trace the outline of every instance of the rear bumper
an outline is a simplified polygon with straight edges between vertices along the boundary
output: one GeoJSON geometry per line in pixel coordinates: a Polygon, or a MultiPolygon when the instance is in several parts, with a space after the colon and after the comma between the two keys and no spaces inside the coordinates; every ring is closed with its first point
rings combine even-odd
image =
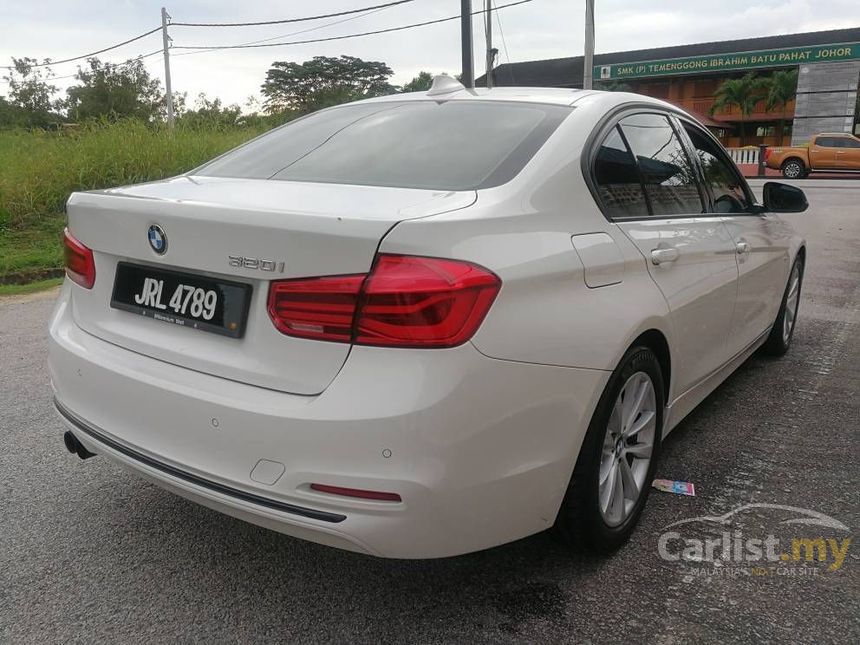
{"type": "Polygon", "coordinates": [[[337,547],[388,557],[415,558],[449,556],[502,544],[548,528],[554,521],[592,411],[608,377],[608,372],[542,366],[488,359],[468,344],[451,350],[390,350],[356,347],[332,385],[318,396],[297,396],[238,383],[164,363],[102,341],[76,327],[69,314],[66,285],[51,322],[49,364],[58,408],[65,423],[91,452],[105,455],[165,488],[211,508],[290,535],[337,547]],[[385,502],[336,497],[309,489],[312,483],[399,493],[403,502],[385,502]]]}

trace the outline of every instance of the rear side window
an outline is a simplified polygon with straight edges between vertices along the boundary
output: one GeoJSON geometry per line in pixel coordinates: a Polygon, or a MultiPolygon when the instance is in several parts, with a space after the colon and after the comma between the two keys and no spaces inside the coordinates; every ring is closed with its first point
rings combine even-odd
{"type": "Polygon", "coordinates": [[[713,141],[693,126],[685,123],[684,127],[699,158],[705,181],[711,191],[714,202],[713,210],[717,213],[741,213],[749,211],[750,202],[739,175],[731,163],[713,141]]]}
{"type": "Polygon", "coordinates": [[[654,217],[703,213],[703,207],[693,166],[667,117],[656,114],[637,114],[622,119],[619,125],[637,162],[654,217]]]}
{"type": "Polygon", "coordinates": [[[830,137],[818,137],[815,141],[815,145],[822,147],[837,147],[837,142],[834,138],[830,137]]]}
{"type": "Polygon", "coordinates": [[[853,140],[847,137],[841,137],[837,138],[833,138],[834,146],[841,148],[860,148],[860,141],[853,140]]]}
{"type": "Polygon", "coordinates": [[[227,154],[196,171],[199,175],[448,190],[470,190],[501,185],[518,174],[573,108],[566,106],[469,100],[440,102],[432,101],[389,102],[343,106],[313,114],[283,127],[227,154]]]}
{"type": "Polygon", "coordinates": [[[594,177],[604,214],[610,218],[648,217],[648,206],[635,162],[616,126],[609,132],[597,152],[594,168],[594,177]]]}

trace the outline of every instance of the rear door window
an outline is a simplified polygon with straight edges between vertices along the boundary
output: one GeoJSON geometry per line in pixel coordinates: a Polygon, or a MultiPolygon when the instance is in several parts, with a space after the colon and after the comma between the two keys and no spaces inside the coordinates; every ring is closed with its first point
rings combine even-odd
{"type": "Polygon", "coordinates": [[[639,167],[653,216],[657,217],[664,216],[701,214],[704,210],[694,167],[667,117],[659,114],[643,113],[623,118],[619,124],[639,167]]]}
{"type": "Polygon", "coordinates": [[[597,152],[594,164],[594,176],[603,212],[608,218],[630,218],[647,217],[649,213],[647,201],[636,164],[632,155],[616,126],[608,133],[597,152]]]}

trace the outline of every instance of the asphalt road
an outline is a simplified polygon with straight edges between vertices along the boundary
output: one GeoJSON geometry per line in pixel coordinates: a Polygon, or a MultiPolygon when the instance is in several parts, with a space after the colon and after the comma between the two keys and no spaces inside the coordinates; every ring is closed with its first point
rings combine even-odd
{"type": "Polygon", "coordinates": [[[747,504],[777,504],[824,513],[844,527],[780,523],[799,512],[755,507],[734,515],[735,524],[702,529],[714,536],[727,529],[757,536],[831,536],[843,545],[860,526],[860,183],[807,181],[810,211],[790,217],[809,241],[809,260],[794,347],[781,361],[753,357],[695,411],[666,442],[658,475],[696,483],[696,498],[654,492],[633,540],[612,558],[600,559],[570,553],[546,534],[468,556],[436,561],[385,561],[310,544],[231,519],[166,493],[98,457],[84,462],[64,451],[45,368],[45,326],[52,304],[51,295],[0,300],[0,616],[0,642],[244,642],[269,641],[452,642],[563,641],[622,642],[860,642],[860,544],[851,545],[839,570],[826,571],[827,562],[787,563],[751,574],[748,564],[668,561],[659,556],[658,542],[668,523],[703,515],[721,515],[747,504]]]}

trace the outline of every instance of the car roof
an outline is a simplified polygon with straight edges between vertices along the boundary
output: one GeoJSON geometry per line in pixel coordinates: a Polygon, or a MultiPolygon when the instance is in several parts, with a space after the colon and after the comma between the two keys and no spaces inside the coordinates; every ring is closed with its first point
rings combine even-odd
{"type": "Polygon", "coordinates": [[[358,101],[355,103],[376,103],[380,102],[433,100],[442,101],[456,100],[507,101],[563,105],[569,106],[586,98],[606,103],[607,106],[629,102],[646,103],[666,109],[680,111],[677,106],[652,97],[626,92],[616,92],[562,88],[524,87],[506,87],[458,89],[442,94],[430,94],[426,91],[386,95],[358,101]]]}
{"type": "Polygon", "coordinates": [[[515,101],[569,105],[588,93],[582,90],[559,88],[502,87],[489,89],[485,88],[461,89],[438,95],[430,95],[427,91],[393,94],[362,100],[357,103],[370,103],[396,101],[409,101],[432,100],[446,101],[451,100],[490,100],[515,101]]]}

